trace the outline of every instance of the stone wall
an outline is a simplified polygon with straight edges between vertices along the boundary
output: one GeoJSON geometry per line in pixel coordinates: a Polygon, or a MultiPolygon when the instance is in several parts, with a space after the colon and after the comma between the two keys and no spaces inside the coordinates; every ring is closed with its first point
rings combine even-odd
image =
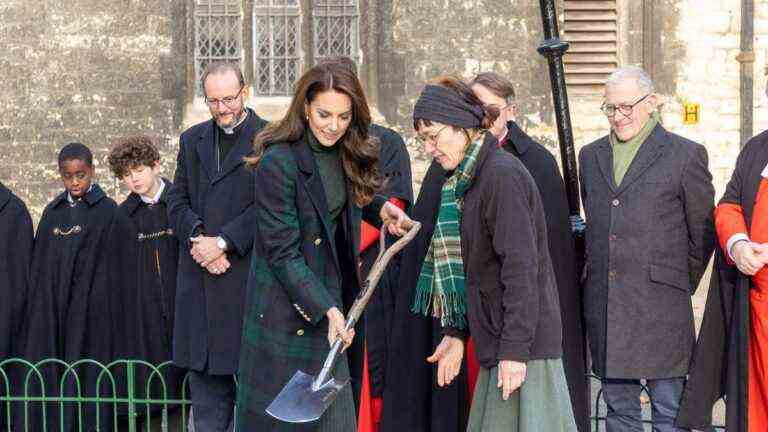
{"type": "Polygon", "coordinates": [[[80,141],[90,146],[96,156],[98,179],[111,195],[116,196],[117,185],[103,163],[112,137],[128,134],[146,133],[160,138],[162,153],[173,159],[174,135],[181,120],[180,104],[185,84],[175,72],[173,61],[183,49],[184,22],[175,22],[174,17],[183,16],[184,3],[164,0],[128,0],[114,1],[82,0],[3,0],[0,4],[0,37],[5,51],[0,61],[3,77],[0,84],[0,179],[27,202],[36,221],[43,208],[62,188],[58,178],[56,156],[59,148],[70,141],[80,141]]]}
{"type": "MultiPolygon", "coordinates": [[[[160,138],[166,176],[172,176],[178,136],[183,128],[209,117],[201,99],[194,99],[190,21],[192,0],[122,0],[111,3],[93,0],[43,0],[39,1],[5,0],[0,3],[0,36],[6,49],[0,63],[5,73],[0,90],[0,179],[28,202],[36,220],[45,204],[61,189],[54,160],[59,147],[77,139],[92,147],[97,156],[100,181],[114,197],[119,189],[103,164],[108,144],[114,136],[145,132],[160,138]]],[[[361,0],[361,75],[379,121],[400,130],[407,139],[413,136],[409,113],[425,81],[442,73],[457,73],[467,78],[480,71],[495,70],[511,78],[516,85],[520,114],[518,121],[525,130],[557,154],[557,147],[546,61],[535,51],[541,40],[541,22],[538,0],[361,0]]],[[[652,0],[618,0],[621,63],[641,65],[651,70],[664,103],[661,109],[664,124],[672,131],[707,145],[718,194],[723,190],[739,150],[739,62],[740,1],[652,0]],[[701,103],[700,123],[684,126],[682,116],[684,102],[701,103]],[[646,5],[653,5],[650,17],[646,5]]],[[[755,133],[768,127],[768,110],[764,74],[768,44],[768,0],[756,1],[755,34],[755,133]]],[[[573,95],[569,98],[577,148],[607,133],[608,123],[599,111],[601,95],[573,95]]],[[[288,98],[251,99],[247,102],[268,119],[279,118],[288,103],[288,98]]],[[[417,188],[428,162],[417,147],[410,145],[417,188]]]]}

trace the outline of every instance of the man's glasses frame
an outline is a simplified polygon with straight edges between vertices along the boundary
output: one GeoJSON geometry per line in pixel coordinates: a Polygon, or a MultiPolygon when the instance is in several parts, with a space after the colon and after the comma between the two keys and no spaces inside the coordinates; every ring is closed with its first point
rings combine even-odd
{"type": "Polygon", "coordinates": [[[208,106],[212,108],[219,106],[220,103],[231,109],[236,107],[235,103],[236,103],[244,90],[244,86],[241,86],[239,90],[236,95],[232,96],[225,97],[220,99],[216,99],[205,97],[205,101],[208,106]]]}
{"type": "Polygon", "coordinates": [[[599,109],[608,117],[613,117],[617,111],[623,115],[623,116],[628,117],[632,114],[634,107],[646,99],[652,93],[648,93],[635,102],[631,104],[623,104],[615,105],[603,103],[599,109]]]}

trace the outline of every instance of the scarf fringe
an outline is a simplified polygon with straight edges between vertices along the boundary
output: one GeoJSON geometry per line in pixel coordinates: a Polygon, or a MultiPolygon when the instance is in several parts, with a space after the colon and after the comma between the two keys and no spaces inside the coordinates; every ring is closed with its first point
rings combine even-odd
{"type": "Polygon", "coordinates": [[[451,327],[459,329],[463,329],[467,327],[466,316],[467,309],[466,302],[466,297],[464,291],[447,293],[434,293],[430,288],[424,289],[417,287],[415,299],[411,311],[415,313],[440,319],[441,327],[451,327]]]}

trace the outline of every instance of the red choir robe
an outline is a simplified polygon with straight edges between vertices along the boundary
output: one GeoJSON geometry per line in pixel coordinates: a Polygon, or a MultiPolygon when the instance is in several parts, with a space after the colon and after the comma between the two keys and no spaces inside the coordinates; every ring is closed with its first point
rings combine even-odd
{"type": "Polygon", "coordinates": [[[764,268],[752,277],[740,273],[728,255],[728,239],[737,234],[744,234],[754,243],[768,243],[768,157],[768,130],[754,137],[746,144],[738,158],[736,167],[724,195],[715,211],[715,222],[720,248],[717,252],[701,329],[694,352],[687,382],[676,424],[681,427],[705,429],[711,424],[712,407],[716,401],[725,396],[726,404],[726,429],[730,432],[762,432],[768,430],[768,380],[766,375],[768,358],[768,268],[764,268]]]}

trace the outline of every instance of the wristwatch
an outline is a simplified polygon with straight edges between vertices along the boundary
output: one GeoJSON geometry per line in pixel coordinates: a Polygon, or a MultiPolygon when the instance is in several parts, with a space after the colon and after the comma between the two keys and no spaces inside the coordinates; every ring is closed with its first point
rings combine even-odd
{"type": "Polygon", "coordinates": [[[228,247],[227,243],[224,238],[223,239],[220,235],[218,238],[217,236],[217,240],[216,244],[219,249],[226,252],[228,247]]]}

